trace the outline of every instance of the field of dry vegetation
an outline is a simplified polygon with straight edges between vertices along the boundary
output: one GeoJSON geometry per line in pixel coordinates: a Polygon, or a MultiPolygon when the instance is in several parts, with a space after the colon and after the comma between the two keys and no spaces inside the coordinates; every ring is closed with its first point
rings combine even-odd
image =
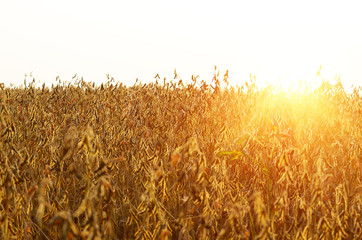
{"type": "Polygon", "coordinates": [[[325,83],[317,90],[291,95],[268,88],[258,89],[252,79],[242,87],[222,87],[216,74],[210,86],[194,78],[188,85],[178,80],[160,83],[138,84],[128,87],[110,81],[100,86],[79,81],[75,84],[59,85],[51,88],[30,86],[14,88],[0,87],[0,118],[0,209],[1,239],[239,239],[362,239],[362,131],[362,101],[359,88],[348,94],[340,84],[332,85],[325,83]]]}

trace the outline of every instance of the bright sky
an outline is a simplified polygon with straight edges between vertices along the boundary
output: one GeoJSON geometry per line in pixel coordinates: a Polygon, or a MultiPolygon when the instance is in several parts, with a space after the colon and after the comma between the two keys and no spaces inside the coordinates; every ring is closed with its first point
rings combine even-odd
{"type": "Polygon", "coordinates": [[[359,1],[281,1],[277,0],[251,1],[202,1],[192,0],[174,1],[170,0],[134,1],[104,1],[80,0],[45,1],[0,0],[0,81],[9,86],[12,82],[16,87],[24,83],[24,74],[32,74],[39,83],[54,83],[57,75],[64,81],[70,81],[75,73],[84,77],[85,81],[100,83],[105,81],[107,72],[116,80],[131,85],[138,77],[143,83],[153,81],[156,74],[171,80],[175,68],[183,80],[190,80],[192,74],[200,75],[201,79],[209,81],[212,77],[214,64],[223,72],[229,69],[230,82],[240,85],[249,79],[250,73],[256,76],[257,83],[283,83],[301,80],[317,83],[316,73],[322,64],[321,77],[333,81],[336,75],[341,75],[342,82],[347,88],[352,84],[360,86],[362,82],[362,8],[359,1]]]}

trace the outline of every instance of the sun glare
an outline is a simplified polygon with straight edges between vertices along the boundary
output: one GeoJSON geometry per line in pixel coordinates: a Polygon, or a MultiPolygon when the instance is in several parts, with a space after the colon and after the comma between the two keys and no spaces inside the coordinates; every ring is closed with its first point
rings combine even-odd
{"type": "Polygon", "coordinates": [[[323,70],[321,65],[312,71],[303,70],[307,66],[291,67],[286,67],[287,70],[283,72],[281,68],[270,73],[265,75],[267,80],[265,82],[261,81],[258,85],[262,88],[269,86],[276,90],[288,93],[301,93],[318,89],[322,84],[323,82],[327,81],[333,83],[337,81],[334,81],[340,79],[337,74],[332,82],[330,81],[332,74],[330,72],[326,74],[325,70],[323,70]]]}

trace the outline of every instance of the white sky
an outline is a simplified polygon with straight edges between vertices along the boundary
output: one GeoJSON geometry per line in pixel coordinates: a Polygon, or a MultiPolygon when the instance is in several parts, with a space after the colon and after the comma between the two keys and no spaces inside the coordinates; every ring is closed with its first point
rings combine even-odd
{"type": "Polygon", "coordinates": [[[257,83],[291,82],[295,80],[318,81],[316,73],[322,64],[322,77],[333,81],[335,76],[340,74],[345,87],[362,84],[362,2],[342,1],[278,1],[199,1],[195,0],[169,1],[98,1],[84,0],[40,1],[0,0],[0,81],[9,86],[12,82],[16,87],[24,83],[24,75],[32,72],[35,79],[41,83],[54,83],[57,75],[64,81],[70,81],[75,72],[89,82],[106,82],[107,72],[117,80],[130,85],[138,78],[143,82],[153,81],[156,74],[171,80],[175,68],[183,80],[190,80],[192,74],[198,75],[205,80],[211,80],[213,72],[213,65],[217,65],[223,74],[229,68],[230,82],[240,85],[249,79],[250,73],[256,75],[257,83]]]}

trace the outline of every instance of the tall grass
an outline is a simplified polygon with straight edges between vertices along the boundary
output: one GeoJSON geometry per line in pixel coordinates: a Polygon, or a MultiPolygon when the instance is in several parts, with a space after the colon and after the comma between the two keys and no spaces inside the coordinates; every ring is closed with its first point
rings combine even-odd
{"type": "MultiPolygon", "coordinates": [[[[181,80],[128,87],[112,82],[99,86],[80,81],[73,85],[36,88],[31,84],[23,88],[1,88],[0,125],[0,183],[0,209],[1,239],[362,239],[362,208],[361,97],[357,88],[353,93],[346,93],[341,86],[324,84],[317,90],[291,95],[276,91],[271,88],[258,89],[252,80],[243,87],[221,87],[219,76],[215,74],[212,84],[201,83],[195,77],[190,84],[184,84],[181,80]]],[[[227,73],[223,81],[227,83],[227,73]]]]}

